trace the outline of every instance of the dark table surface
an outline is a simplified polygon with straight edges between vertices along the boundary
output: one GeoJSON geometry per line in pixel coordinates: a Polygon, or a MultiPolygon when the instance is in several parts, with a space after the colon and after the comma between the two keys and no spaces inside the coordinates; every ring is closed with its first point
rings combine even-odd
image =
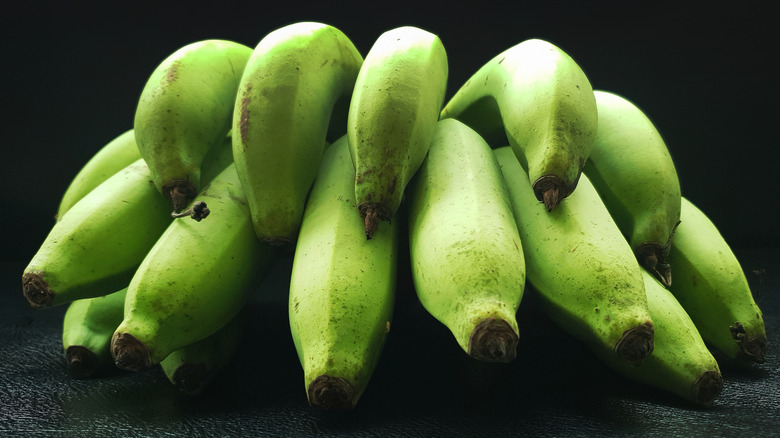
{"type": "Polygon", "coordinates": [[[766,321],[769,345],[766,363],[747,370],[721,365],[725,387],[711,408],[698,408],[660,391],[629,382],[602,365],[585,347],[533,310],[525,301],[518,314],[521,333],[517,360],[510,364],[485,364],[471,359],[458,347],[448,330],[426,313],[415,296],[406,267],[401,265],[394,322],[382,356],[366,391],[352,412],[326,412],[307,405],[303,377],[289,331],[286,302],[291,257],[283,257],[247,306],[251,320],[243,344],[231,363],[199,396],[188,396],[175,390],[159,368],[136,373],[112,370],[90,380],[75,380],[66,373],[61,344],[61,325],[65,306],[33,311],[22,297],[20,279],[25,263],[3,263],[0,275],[0,436],[329,436],[600,436],[685,437],[778,436],[780,432],[780,379],[776,339],[780,339],[780,259],[777,248],[734,248],[751,282],[766,321]]]}

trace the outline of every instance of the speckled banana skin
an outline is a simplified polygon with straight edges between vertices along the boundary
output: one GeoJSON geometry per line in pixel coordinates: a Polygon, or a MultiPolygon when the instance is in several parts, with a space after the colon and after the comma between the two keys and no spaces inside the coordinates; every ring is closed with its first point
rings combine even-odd
{"type": "Polygon", "coordinates": [[[442,106],[448,78],[448,63],[446,51],[439,37],[425,30],[410,26],[404,26],[387,31],[380,35],[369,51],[357,78],[349,109],[347,131],[351,155],[356,172],[354,188],[358,212],[365,221],[365,236],[370,240],[380,221],[390,221],[400,205],[407,184],[419,167],[427,153],[442,106]]]}
{"type": "Polygon", "coordinates": [[[667,261],[668,254],[675,228],[680,220],[681,198],[680,185],[675,167],[668,149],[658,130],[642,110],[626,98],[607,91],[595,90],[595,94],[598,110],[598,130],[592,151],[583,171],[595,187],[614,220],[632,247],[641,265],[652,273],[667,287],[672,283],[671,268],[667,261]]]}
{"type": "Polygon", "coordinates": [[[415,289],[422,304],[431,315],[448,327],[463,350],[476,359],[493,362],[508,362],[514,360],[519,333],[515,316],[524,291],[525,281],[525,264],[523,252],[509,197],[497,162],[489,146],[474,130],[453,118],[439,121],[427,156],[408,188],[408,222],[411,265],[415,289]]]}
{"type": "Polygon", "coordinates": [[[641,270],[628,243],[617,227],[586,176],[582,176],[577,191],[550,213],[536,207],[537,200],[526,174],[509,146],[494,150],[505,179],[526,258],[526,273],[533,290],[549,317],[569,333],[596,348],[615,354],[629,362],[640,361],[653,351],[653,323],[649,312],[641,270]]]}
{"type": "Polygon", "coordinates": [[[348,37],[336,27],[316,22],[299,22],[278,29],[265,36],[254,49],[240,83],[232,123],[236,169],[246,191],[256,235],[261,239],[274,243],[294,245],[300,226],[306,198],[317,172],[326,141],[330,135],[342,136],[346,130],[347,107],[363,58],[348,37]]]}
{"type": "Polygon", "coordinates": [[[167,57],[152,73],[141,92],[134,119],[136,141],[141,154],[150,168],[155,186],[167,198],[171,200],[174,211],[178,212],[187,205],[201,187],[201,166],[208,151],[220,143],[230,129],[237,89],[246,64],[252,52],[251,48],[235,42],[223,40],[203,40],[183,46],[167,57]]]}
{"type": "Polygon", "coordinates": [[[352,409],[366,388],[381,353],[391,322],[395,292],[398,255],[399,226],[397,222],[378,230],[371,241],[365,240],[363,222],[355,212],[354,183],[354,170],[349,153],[346,135],[326,149],[318,174],[307,202],[292,268],[289,298],[289,317],[292,336],[302,366],[309,403],[327,409],[352,409]]]}
{"type": "Polygon", "coordinates": [[[574,191],[583,166],[588,158],[597,129],[598,120],[595,100],[590,82],[578,64],[566,53],[552,43],[538,39],[530,39],[511,47],[493,58],[480,68],[453,96],[446,104],[441,113],[441,118],[457,118],[470,126],[483,136],[493,148],[510,145],[526,171],[533,186],[536,198],[550,210],[574,191]]]}

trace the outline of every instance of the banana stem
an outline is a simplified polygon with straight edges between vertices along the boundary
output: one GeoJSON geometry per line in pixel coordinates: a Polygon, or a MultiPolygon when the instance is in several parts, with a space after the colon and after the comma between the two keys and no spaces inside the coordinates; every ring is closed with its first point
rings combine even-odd
{"type": "Polygon", "coordinates": [[[54,298],[54,293],[49,287],[48,283],[44,280],[42,272],[29,272],[24,274],[22,279],[23,287],[23,294],[33,308],[41,308],[50,306],[54,298]]]}
{"type": "Polygon", "coordinates": [[[693,394],[693,400],[702,405],[706,406],[711,405],[715,398],[721,393],[723,382],[722,375],[716,371],[711,370],[705,372],[697,379],[692,388],[693,394]]]}
{"type": "Polygon", "coordinates": [[[615,353],[621,358],[629,363],[635,363],[640,361],[651,354],[654,348],[654,329],[652,323],[646,321],[645,323],[632,328],[625,331],[615,347],[615,353]]]}
{"type": "Polygon", "coordinates": [[[193,219],[199,222],[208,216],[210,212],[208,208],[206,203],[201,201],[196,201],[191,207],[184,211],[179,213],[175,212],[171,212],[171,216],[175,218],[180,218],[184,217],[189,216],[193,219]]]}
{"type": "Polygon", "coordinates": [[[484,320],[477,325],[472,332],[469,341],[468,354],[476,359],[488,362],[512,362],[516,357],[516,351],[518,340],[518,336],[506,321],[492,317],[484,320]]]}
{"type": "Polygon", "coordinates": [[[334,377],[323,374],[314,379],[309,385],[308,390],[309,403],[327,410],[350,410],[353,408],[354,388],[347,380],[339,377],[334,377]]]}
{"type": "Polygon", "coordinates": [[[749,338],[743,325],[736,321],[734,325],[729,327],[732,337],[738,344],[743,357],[749,360],[760,364],[765,362],[766,348],[766,338],[763,336],[756,336],[749,338]]]}
{"type": "Polygon", "coordinates": [[[197,193],[197,187],[187,180],[171,180],[162,187],[162,191],[172,201],[174,213],[182,210],[197,193]]]}
{"type": "Polygon", "coordinates": [[[364,218],[365,232],[366,239],[371,240],[378,227],[379,222],[383,220],[390,221],[392,215],[388,208],[378,203],[370,202],[372,203],[366,202],[358,205],[358,209],[362,217],[364,218]]]}
{"type": "Polygon", "coordinates": [[[111,348],[111,353],[117,367],[124,370],[135,371],[151,367],[151,357],[148,347],[142,342],[133,336],[127,333],[117,333],[112,337],[111,348]]]}

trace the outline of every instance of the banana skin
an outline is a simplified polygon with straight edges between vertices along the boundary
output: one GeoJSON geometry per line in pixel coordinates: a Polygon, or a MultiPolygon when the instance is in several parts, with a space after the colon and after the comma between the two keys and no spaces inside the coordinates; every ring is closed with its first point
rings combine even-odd
{"type": "Polygon", "coordinates": [[[430,314],[449,328],[462,349],[473,358],[489,362],[509,362],[515,359],[519,335],[516,316],[525,287],[525,263],[522,245],[514,218],[510,199],[495,157],[487,143],[473,129],[454,119],[444,119],[438,123],[428,154],[409,186],[408,193],[408,234],[413,281],[419,300],[430,314]]]}
{"type": "Polygon", "coordinates": [[[333,26],[315,22],[298,22],[278,29],[265,36],[256,46],[248,62],[237,93],[232,122],[234,157],[238,174],[247,195],[256,233],[259,239],[282,245],[294,244],[299,230],[306,198],[316,175],[328,135],[338,132],[340,137],[345,131],[346,110],[363,59],[358,50],[345,34],[333,26]],[[330,129],[332,119],[341,120],[342,125],[330,129]]]}
{"type": "Polygon", "coordinates": [[[289,290],[289,316],[291,333],[303,371],[307,397],[310,404],[324,409],[351,410],[365,390],[380,356],[390,325],[394,303],[398,257],[399,226],[397,222],[378,230],[370,242],[364,239],[364,222],[355,214],[354,171],[349,152],[346,135],[326,149],[319,171],[306,206],[294,257],[289,290]]]}
{"type": "Polygon", "coordinates": [[[357,78],[348,113],[347,128],[351,156],[356,172],[354,186],[358,212],[365,222],[365,238],[371,239],[380,221],[390,221],[400,206],[406,186],[421,164],[429,148],[445,95],[448,75],[448,61],[446,51],[439,37],[425,30],[410,25],[389,30],[380,35],[369,50],[357,78]]]}
{"type": "Polygon", "coordinates": [[[597,108],[591,84],[579,65],[566,53],[554,44],[540,39],[529,39],[507,49],[483,65],[452,97],[441,111],[441,118],[457,118],[474,129],[495,148],[505,146],[507,141],[528,174],[538,201],[543,202],[549,211],[574,191],[593,144],[598,124],[597,108]]]}

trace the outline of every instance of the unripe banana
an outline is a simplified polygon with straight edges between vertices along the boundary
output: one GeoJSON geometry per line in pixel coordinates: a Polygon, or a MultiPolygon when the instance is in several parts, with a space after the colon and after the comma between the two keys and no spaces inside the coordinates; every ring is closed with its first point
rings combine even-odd
{"type": "Polygon", "coordinates": [[[598,129],[592,151],[583,171],[596,189],[611,215],[633,249],[641,265],[652,273],[668,288],[671,284],[671,269],[667,259],[674,231],[680,220],[680,185],[673,161],[665,142],[649,118],[633,103],[621,96],[596,89],[595,94],[598,111],[598,129]]]}
{"type": "MultiPolygon", "coordinates": [[[[172,221],[168,202],[161,197],[151,180],[151,172],[142,158],[109,178],[78,201],[53,227],[25,269],[22,278],[23,293],[30,305],[37,308],[60,305],[79,299],[95,297],[126,287],[143,258],[172,221]]],[[[223,138],[221,146],[212,150],[205,161],[204,177],[212,178],[216,168],[231,160],[230,142],[223,138]]]]}
{"type": "Polygon", "coordinates": [[[400,205],[406,186],[421,164],[428,150],[442,106],[448,78],[448,63],[446,51],[439,37],[425,30],[410,26],[403,26],[384,32],[374,43],[367,55],[358,75],[348,113],[347,130],[351,155],[356,171],[354,188],[358,211],[365,222],[365,237],[371,239],[380,221],[390,221],[400,205]]]}
{"type": "Polygon", "coordinates": [[[309,403],[325,409],[352,409],[366,388],[381,353],[390,325],[395,293],[399,232],[397,223],[377,231],[372,242],[365,240],[363,222],[355,213],[354,182],[354,168],[350,158],[346,135],[327,148],[307,202],[294,256],[289,293],[289,316],[291,332],[302,368],[309,403]]]}
{"type": "Polygon", "coordinates": [[[276,252],[255,237],[245,194],[237,177],[235,166],[231,164],[224,170],[198,195],[198,199],[207,203],[211,211],[209,219],[200,223],[189,221],[173,221],[148,252],[129,283],[123,320],[114,333],[111,345],[112,357],[119,368],[133,371],[159,364],[171,352],[205,338],[226,324],[240,311],[259,280],[269,268],[276,252]]]}
{"type": "Polygon", "coordinates": [[[497,55],[480,68],[452,97],[441,112],[441,118],[457,118],[473,128],[495,148],[505,146],[507,140],[530,178],[537,200],[544,203],[548,211],[552,210],[559,202],[571,194],[577,185],[583,166],[588,158],[597,129],[598,121],[596,103],[589,80],[576,62],[566,53],[556,46],[544,40],[531,39],[522,42],[497,55]]]}
{"type": "Polygon", "coordinates": [[[521,243],[508,194],[496,159],[489,146],[474,130],[454,119],[439,121],[428,154],[408,188],[408,230],[413,281],[419,299],[428,312],[450,329],[461,348],[473,358],[491,362],[508,362],[514,360],[519,336],[516,315],[523,294],[525,282],[525,262],[521,243]]]}
{"type": "Polygon", "coordinates": [[[174,212],[179,212],[197,193],[201,184],[201,166],[208,151],[219,144],[230,129],[233,109],[239,82],[252,51],[250,47],[235,42],[223,40],[203,40],[183,46],[170,55],[153,71],[141,93],[134,119],[136,141],[141,154],[150,168],[155,186],[172,203],[174,212]]]}
{"type": "Polygon", "coordinates": [[[648,386],[658,388],[700,405],[710,405],[722,390],[723,380],[717,361],[708,349],[692,320],[669,290],[648,272],[643,269],[643,275],[648,304],[654,324],[654,341],[655,347],[652,354],[637,365],[628,364],[618,359],[613,355],[597,349],[596,354],[609,366],[627,378],[648,386]]]}
{"type": "Polygon", "coordinates": [[[213,334],[197,342],[174,351],[159,363],[161,368],[168,379],[175,387],[185,394],[192,395],[200,394],[211,381],[233,358],[242,340],[243,326],[243,313],[239,313],[234,319],[213,334]]]}
{"type": "MultiPolygon", "coordinates": [[[[345,120],[349,100],[363,59],[355,46],[341,31],[329,25],[313,22],[299,22],[278,29],[270,33],[259,42],[249,60],[239,86],[232,122],[236,168],[242,184],[246,191],[256,234],[260,239],[279,244],[294,243],[299,230],[307,194],[317,173],[332,116],[337,120],[345,120]]],[[[344,135],[346,124],[337,127],[338,136],[344,135]]]]}
{"type": "Polygon", "coordinates": [[[111,176],[123,169],[140,158],[140,152],[135,142],[134,131],[130,129],[111,140],[89,159],[76,175],[67,188],[61,199],[56,216],[57,221],[80,199],[111,176]]]}
{"type": "Polygon", "coordinates": [[[549,317],[566,331],[597,349],[602,349],[628,362],[638,362],[653,352],[653,323],[648,308],[641,270],[628,243],[619,230],[587,177],[582,175],[576,192],[557,208],[548,213],[534,207],[538,200],[524,170],[509,147],[494,149],[506,182],[526,259],[527,278],[549,317]]]}
{"type": "Polygon", "coordinates": [[[91,377],[101,370],[113,365],[109,347],[112,335],[123,318],[124,303],[127,288],[102,296],[74,301],[69,304],[63,319],[62,341],[68,373],[77,378],[86,378],[91,377]]]}
{"type": "Polygon", "coordinates": [[[687,198],[682,197],[681,222],[675,233],[674,242],[669,254],[669,263],[675,267],[675,281],[670,289],[695,323],[704,341],[736,363],[764,363],[766,358],[767,338],[762,313],[754,298],[741,265],[732,250],[710,218],[687,198]]]}

